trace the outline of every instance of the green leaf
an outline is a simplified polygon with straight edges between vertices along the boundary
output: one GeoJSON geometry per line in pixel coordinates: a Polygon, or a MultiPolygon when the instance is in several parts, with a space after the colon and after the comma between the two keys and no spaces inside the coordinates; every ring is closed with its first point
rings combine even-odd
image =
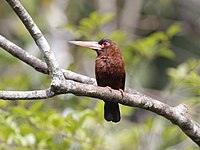
{"type": "Polygon", "coordinates": [[[177,34],[177,33],[181,31],[181,27],[180,24],[176,23],[178,24],[174,24],[169,27],[167,31],[167,34],[170,38],[177,34]]]}
{"type": "Polygon", "coordinates": [[[24,116],[22,117],[29,116],[31,113],[22,107],[17,106],[12,108],[12,113],[18,116],[24,116]]]}
{"type": "Polygon", "coordinates": [[[20,129],[20,134],[21,132],[22,136],[26,135],[30,133],[35,133],[35,131],[32,125],[31,127],[29,124],[22,124],[19,129],[20,129]]]}
{"type": "Polygon", "coordinates": [[[41,101],[35,101],[29,108],[30,111],[32,112],[36,112],[43,106],[43,102],[41,101]]]}
{"type": "Polygon", "coordinates": [[[160,54],[160,56],[171,59],[175,59],[175,55],[171,50],[167,49],[161,49],[160,54]]]}
{"type": "Polygon", "coordinates": [[[107,23],[113,19],[114,18],[114,14],[112,13],[106,13],[106,14],[101,16],[100,23],[102,25],[106,24],[107,23]]]}

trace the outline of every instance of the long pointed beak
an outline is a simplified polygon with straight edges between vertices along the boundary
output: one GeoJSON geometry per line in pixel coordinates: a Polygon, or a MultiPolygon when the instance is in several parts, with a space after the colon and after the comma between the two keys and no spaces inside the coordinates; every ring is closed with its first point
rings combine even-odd
{"type": "Polygon", "coordinates": [[[97,43],[99,42],[89,41],[69,41],[69,43],[70,43],[84,47],[85,47],[96,50],[99,50],[103,47],[99,44],[97,43]]]}

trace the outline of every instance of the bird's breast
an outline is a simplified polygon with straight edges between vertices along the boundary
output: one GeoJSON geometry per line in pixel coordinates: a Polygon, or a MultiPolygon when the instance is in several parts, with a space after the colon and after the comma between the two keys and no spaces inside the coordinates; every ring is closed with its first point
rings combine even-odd
{"type": "Polygon", "coordinates": [[[111,88],[118,89],[120,86],[121,88],[122,81],[124,77],[125,72],[124,67],[123,60],[120,58],[102,57],[101,58],[97,58],[95,63],[95,72],[98,85],[103,86],[110,86],[111,88]]]}
{"type": "Polygon", "coordinates": [[[120,61],[121,60],[117,60],[113,58],[102,58],[98,59],[97,57],[96,62],[96,71],[98,71],[98,73],[102,73],[106,75],[114,75],[120,72],[120,71],[123,67],[122,60],[120,61]]]}

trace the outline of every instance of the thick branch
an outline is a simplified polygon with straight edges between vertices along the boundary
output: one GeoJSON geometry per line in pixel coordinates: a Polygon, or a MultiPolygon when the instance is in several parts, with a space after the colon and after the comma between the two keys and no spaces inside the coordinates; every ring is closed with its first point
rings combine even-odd
{"type": "Polygon", "coordinates": [[[62,74],[60,70],[57,62],[54,55],[51,50],[49,45],[47,41],[31,17],[24,8],[21,4],[19,0],[6,0],[11,7],[15,12],[21,20],[31,35],[37,45],[43,54],[48,67],[48,69],[50,72],[50,73],[53,83],[59,83],[59,81],[58,79],[64,80],[63,74],[62,74]]]}
{"type": "Polygon", "coordinates": [[[133,107],[137,107],[151,111],[155,113],[164,117],[180,127],[184,133],[190,137],[194,142],[200,146],[200,125],[188,117],[187,107],[185,105],[181,105],[174,107],[172,107],[157,100],[144,95],[136,91],[132,92],[131,94],[129,93],[124,93],[123,99],[120,92],[116,90],[112,90],[112,92],[107,88],[95,86],[96,85],[91,85],[79,83],[72,81],[68,81],[68,84],[64,84],[58,89],[56,89],[57,93],[51,92],[51,89],[36,91],[31,91],[25,92],[15,91],[17,92],[11,91],[0,91],[0,98],[3,99],[15,100],[18,99],[44,99],[55,96],[56,95],[70,93],[80,96],[86,96],[105,100],[115,102],[121,103],[121,104],[133,107]]]}

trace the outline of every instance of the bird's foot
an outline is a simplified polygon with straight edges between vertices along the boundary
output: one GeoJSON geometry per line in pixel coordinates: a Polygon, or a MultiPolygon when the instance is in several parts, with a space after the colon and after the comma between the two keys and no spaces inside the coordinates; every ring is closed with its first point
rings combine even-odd
{"type": "Polygon", "coordinates": [[[123,99],[124,96],[124,91],[123,90],[119,88],[120,89],[118,89],[122,96],[123,99]]]}
{"type": "MultiPolygon", "coordinates": [[[[119,88],[118,90],[121,94],[122,98],[124,97],[124,91],[123,90],[119,88]]],[[[108,89],[111,93],[113,89],[109,86],[106,86],[107,90],[108,89]]]]}
{"type": "Polygon", "coordinates": [[[107,89],[111,92],[112,92],[112,88],[110,86],[106,86],[107,89]]]}

